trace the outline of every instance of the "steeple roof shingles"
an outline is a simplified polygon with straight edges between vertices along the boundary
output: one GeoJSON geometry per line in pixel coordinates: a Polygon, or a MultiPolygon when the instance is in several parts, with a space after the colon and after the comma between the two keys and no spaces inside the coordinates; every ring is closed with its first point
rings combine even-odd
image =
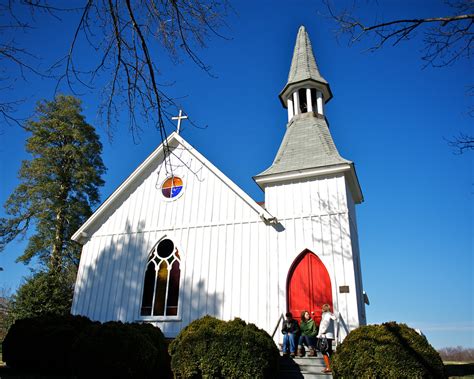
{"type": "Polygon", "coordinates": [[[266,170],[257,176],[269,175],[301,170],[312,168],[318,168],[347,163],[353,163],[345,159],[340,156],[330,134],[326,121],[323,119],[315,117],[313,113],[306,113],[295,116],[289,124],[282,142],[272,165],[266,170]]]}
{"type": "Polygon", "coordinates": [[[300,26],[297,37],[290,69],[287,86],[290,84],[310,79],[327,84],[327,81],[321,76],[314,56],[310,40],[304,26],[300,26]]]}

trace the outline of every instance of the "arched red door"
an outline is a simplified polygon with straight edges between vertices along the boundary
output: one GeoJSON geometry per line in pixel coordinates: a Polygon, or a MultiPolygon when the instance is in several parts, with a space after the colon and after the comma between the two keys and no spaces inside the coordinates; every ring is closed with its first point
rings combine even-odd
{"type": "Polygon", "coordinates": [[[288,310],[292,313],[294,318],[300,322],[300,315],[303,310],[307,310],[311,313],[314,312],[313,317],[319,326],[321,319],[321,306],[327,302],[333,310],[331,281],[326,268],[322,262],[315,254],[308,250],[305,250],[297,257],[291,267],[288,275],[287,286],[288,310]]]}

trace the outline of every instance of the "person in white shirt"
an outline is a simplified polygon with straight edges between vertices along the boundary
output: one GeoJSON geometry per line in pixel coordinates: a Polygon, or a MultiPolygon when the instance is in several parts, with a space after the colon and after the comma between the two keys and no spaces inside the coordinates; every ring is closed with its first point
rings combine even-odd
{"type": "Polygon", "coordinates": [[[330,357],[332,354],[332,342],[334,339],[335,327],[335,323],[336,317],[333,313],[332,315],[329,304],[324,304],[322,307],[322,317],[317,338],[326,338],[328,342],[328,346],[327,351],[320,351],[322,352],[326,367],[322,372],[325,373],[331,373],[330,362],[330,357]]]}

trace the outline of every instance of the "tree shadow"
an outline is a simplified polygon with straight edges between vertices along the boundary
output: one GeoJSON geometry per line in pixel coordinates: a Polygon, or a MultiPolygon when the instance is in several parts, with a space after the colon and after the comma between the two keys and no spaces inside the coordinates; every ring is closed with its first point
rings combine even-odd
{"type": "Polygon", "coordinates": [[[181,261],[181,272],[179,292],[178,315],[164,320],[157,317],[142,317],[140,313],[142,302],[145,273],[150,252],[156,244],[166,234],[157,232],[144,232],[144,222],[138,222],[138,231],[133,231],[131,227],[132,222],[127,221],[122,233],[114,236],[99,236],[92,239],[83,251],[82,262],[77,278],[72,313],[86,316],[95,321],[147,322],[159,327],[166,337],[175,337],[181,329],[194,320],[207,314],[221,318],[220,312],[223,296],[220,292],[208,292],[208,284],[203,278],[193,285],[191,276],[185,272],[193,269],[191,262],[187,262],[187,256],[185,252],[180,251],[181,261]]]}

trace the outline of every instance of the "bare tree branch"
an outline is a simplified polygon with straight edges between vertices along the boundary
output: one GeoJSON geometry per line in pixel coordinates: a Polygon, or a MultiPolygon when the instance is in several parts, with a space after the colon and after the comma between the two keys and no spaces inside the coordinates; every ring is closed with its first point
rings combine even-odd
{"type": "MultiPolygon", "coordinates": [[[[31,63],[32,57],[18,56],[22,47],[8,40],[8,47],[15,47],[17,55],[11,54],[8,49],[0,50],[0,59],[17,63],[21,69],[27,69],[37,75],[55,76],[57,80],[56,92],[64,85],[74,95],[84,91],[100,91],[102,100],[99,110],[111,138],[118,119],[127,112],[130,131],[135,139],[144,125],[154,125],[160,132],[162,142],[166,141],[166,126],[170,121],[170,110],[176,107],[175,101],[165,93],[165,89],[173,83],[160,82],[162,62],[169,57],[176,63],[180,56],[188,57],[200,68],[212,76],[210,67],[201,60],[196,52],[196,48],[202,48],[211,35],[222,36],[216,31],[223,26],[228,7],[227,0],[143,0],[139,1],[121,0],[84,0],[84,7],[69,7],[60,1],[46,0],[26,0],[16,3],[6,0],[0,0],[0,13],[11,13],[10,23],[0,23],[0,49],[7,33],[2,33],[2,27],[11,34],[14,28],[30,29],[35,23],[34,15],[42,17],[54,16],[60,26],[70,28],[72,15],[77,16],[77,22],[73,30],[68,52],[43,72],[38,69],[38,62],[31,63]],[[25,13],[17,11],[22,7],[30,11],[31,17],[25,17],[25,13]],[[68,25],[61,24],[63,13],[67,12],[68,25]],[[85,53],[90,57],[85,64],[82,58],[85,53]]],[[[61,33],[66,33],[66,28],[62,28],[61,33]]]]}
{"type": "Polygon", "coordinates": [[[429,65],[437,67],[449,65],[460,59],[470,59],[472,55],[471,49],[474,38],[474,34],[472,30],[474,23],[474,3],[470,0],[465,0],[453,3],[448,3],[456,13],[446,17],[408,18],[368,24],[356,17],[354,9],[345,9],[337,11],[330,0],[323,0],[328,10],[330,17],[339,24],[339,33],[349,36],[349,43],[353,44],[365,37],[376,36],[376,42],[369,50],[374,51],[379,49],[389,42],[394,46],[400,42],[414,37],[415,31],[421,28],[425,28],[424,49],[425,53],[422,58],[429,65]],[[458,12],[467,12],[462,14],[458,12]]]}
{"type": "Polygon", "coordinates": [[[459,134],[451,139],[446,139],[447,141],[449,146],[453,148],[455,154],[461,154],[467,151],[469,151],[474,150],[474,137],[472,136],[467,135],[463,133],[459,133],[459,134]]]}
{"type": "MultiPolygon", "coordinates": [[[[375,51],[390,43],[393,47],[416,36],[416,31],[423,31],[423,41],[424,45],[422,59],[425,63],[423,67],[443,67],[451,65],[460,60],[471,60],[474,46],[474,1],[470,0],[446,1],[453,12],[450,16],[438,17],[414,18],[404,18],[381,22],[366,23],[356,16],[355,3],[352,9],[337,10],[330,0],[323,0],[328,10],[330,17],[337,22],[339,28],[338,33],[349,37],[349,45],[359,42],[364,38],[374,37],[374,42],[368,51],[375,51]]],[[[474,149],[474,137],[461,133],[457,136],[448,140],[448,144],[460,154],[474,149]]],[[[467,114],[474,116],[474,107],[467,114]]],[[[472,95],[472,84],[468,84],[471,89],[470,97],[472,95]]]]}

